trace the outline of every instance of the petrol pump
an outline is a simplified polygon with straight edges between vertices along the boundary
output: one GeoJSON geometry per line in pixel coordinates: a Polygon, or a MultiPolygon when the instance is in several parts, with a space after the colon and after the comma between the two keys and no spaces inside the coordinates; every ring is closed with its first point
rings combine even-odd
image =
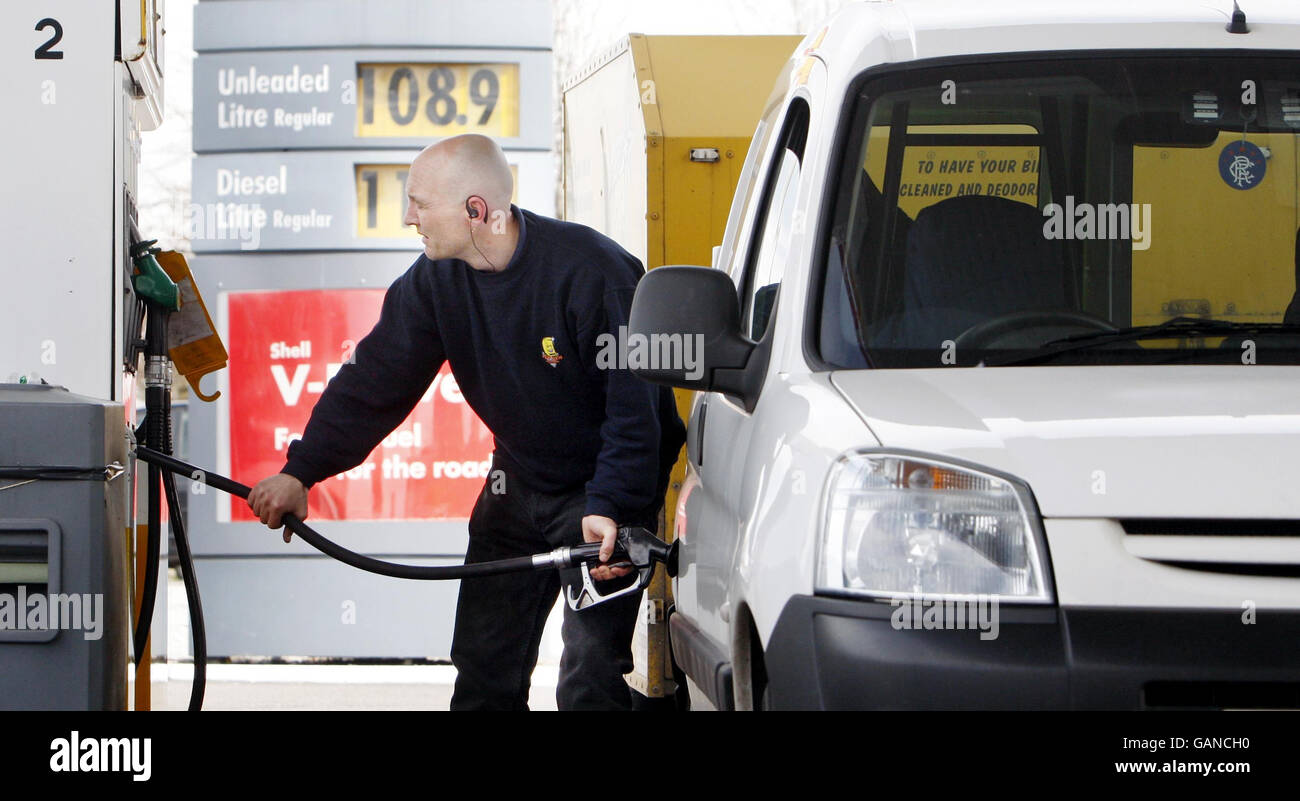
{"type": "MultiPolygon", "coordinates": [[[[140,134],[161,124],[163,101],[163,0],[122,0],[115,2],[50,1],[0,6],[0,40],[11,55],[1,89],[8,121],[0,132],[10,184],[0,196],[0,231],[8,245],[3,267],[4,313],[0,315],[0,666],[0,709],[127,709],[132,576],[130,555],[138,550],[131,487],[135,478],[129,454],[141,323],[129,249],[142,238],[135,227],[140,134]]],[[[147,706],[147,680],[139,683],[134,706],[147,706]]]]}

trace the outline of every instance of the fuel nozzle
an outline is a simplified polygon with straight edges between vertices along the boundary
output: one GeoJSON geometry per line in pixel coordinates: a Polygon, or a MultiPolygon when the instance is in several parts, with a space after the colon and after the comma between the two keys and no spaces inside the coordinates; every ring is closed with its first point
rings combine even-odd
{"type": "Polygon", "coordinates": [[[162,251],[155,247],[157,240],[147,240],[131,245],[130,255],[135,268],[132,278],[134,288],[137,295],[160,306],[167,311],[177,311],[180,307],[180,294],[177,286],[166,273],[154,256],[162,251]]]}
{"type": "Polygon", "coordinates": [[[582,588],[576,594],[571,586],[566,592],[566,599],[572,609],[581,610],[626,594],[643,590],[648,586],[652,578],[656,561],[665,564],[669,577],[676,576],[678,565],[678,542],[667,543],[645,528],[625,526],[619,528],[615,548],[608,565],[630,565],[638,571],[637,580],[631,584],[618,590],[604,594],[598,591],[590,575],[590,565],[598,560],[599,542],[564,550],[572,561],[579,561],[582,578],[582,588]]]}

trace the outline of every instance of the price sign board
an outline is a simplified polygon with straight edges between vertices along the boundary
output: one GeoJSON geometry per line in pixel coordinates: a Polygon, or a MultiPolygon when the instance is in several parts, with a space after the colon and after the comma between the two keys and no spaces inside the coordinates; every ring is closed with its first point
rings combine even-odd
{"type": "MultiPolygon", "coordinates": [[[[215,378],[223,396],[214,404],[191,405],[187,425],[189,458],[251,482],[281,470],[291,441],[303,433],[314,405],[380,315],[383,290],[419,256],[420,240],[404,223],[406,171],[421,148],[464,132],[488,135],[502,147],[515,176],[514,203],[542,215],[555,215],[555,187],[551,5],[537,0],[485,0],[469,3],[416,0],[242,0],[194,4],[192,202],[176,206],[200,276],[216,303],[216,322],[230,351],[230,367],[215,378]]],[[[448,655],[455,601],[455,582],[395,582],[339,566],[296,540],[287,546],[253,519],[245,504],[220,493],[197,492],[189,500],[189,522],[204,579],[210,653],[372,657],[448,655]],[[296,602],[265,616],[268,587],[296,602]]],[[[490,471],[491,436],[462,398],[453,376],[445,366],[410,415],[378,444],[361,465],[317,483],[310,496],[310,516],[327,536],[358,552],[415,564],[459,562],[466,546],[466,519],[490,471]]],[[[27,21],[23,48],[36,47],[30,29],[45,11],[27,21]]]]}
{"type": "Polygon", "coordinates": [[[529,50],[423,48],[394,50],[338,50],[264,51],[205,54],[194,63],[194,148],[196,152],[306,148],[422,147],[438,139],[468,132],[492,136],[505,149],[549,150],[553,144],[550,100],[551,66],[549,53],[529,50]]]}
{"type": "Polygon", "coordinates": [[[468,133],[478,133],[495,137],[517,137],[519,130],[519,68],[517,63],[485,64],[446,63],[435,64],[367,63],[357,66],[357,83],[360,95],[357,107],[357,135],[363,137],[397,138],[415,136],[435,138],[468,133]]]}

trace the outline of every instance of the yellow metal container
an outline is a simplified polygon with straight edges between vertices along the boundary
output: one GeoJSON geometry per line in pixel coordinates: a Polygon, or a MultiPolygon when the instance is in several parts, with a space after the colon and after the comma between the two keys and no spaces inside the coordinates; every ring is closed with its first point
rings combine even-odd
{"type": "MultiPolygon", "coordinates": [[[[721,241],[741,168],[764,104],[784,63],[793,55],[801,36],[653,36],[630,34],[572,78],[563,88],[563,218],[593,227],[612,238],[651,269],[666,264],[710,265],[712,248],[721,241]]],[[[647,593],[646,613],[638,627],[634,650],[636,667],[628,682],[647,697],[670,696],[675,688],[669,668],[665,611],[672,601],[667,580],[660,569],[647,593]]],[[[671,537],[671,521],[685,469],[684,457],[675,467],[665,504],[669,525],[660,527],[662,535],[671,537]]],[[[679,390],[676,398],[683,420],[689,416],[691,393],[679,390]]]]}

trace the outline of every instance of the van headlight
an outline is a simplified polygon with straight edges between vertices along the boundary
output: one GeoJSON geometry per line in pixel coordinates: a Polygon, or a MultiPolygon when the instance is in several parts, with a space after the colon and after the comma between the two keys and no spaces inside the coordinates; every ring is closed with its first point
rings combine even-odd
{"type": "Polygon", "coordinates": [[[819,592],[888,596],[922,594],[929,596],[996,595],[1007,601],[1051,603],[1053,599],[1046,576],[1041,523],[1027,486],[1012,479],[919,456],[858,451],[841,456],[830,471],[826,489],[816,586],[819,592]]]}

